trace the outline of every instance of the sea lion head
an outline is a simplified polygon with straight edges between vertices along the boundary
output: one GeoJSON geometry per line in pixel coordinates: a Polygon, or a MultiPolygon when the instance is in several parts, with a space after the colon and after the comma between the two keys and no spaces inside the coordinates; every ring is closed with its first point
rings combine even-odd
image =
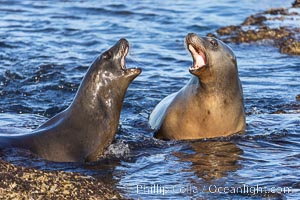
{"type": "Polygon", "coordinates": [[[102,72],[105,77],[109,77],[112,79],[121,79],[126,80],[130,82],[135,78],[141,73],[141,69],[137,68],[126,68],[126,61],[125,59],[129,51],[129,44],[127,40],[123,38],[122,38],[113,46],[108,50],[98,57],[93,64],[94,65],[102,72]]]}
{"type": "MultiPolygon", "coordinates": [[[[116,44],[97,57],[91,65],[80,86],[76,96],[74,100],[74,105],[82,105],[76,102],[86,102],[87,99],[89,99],[90,104],[94,106],[99,104],[99,102],[105,102],[111,99],[116,100],[114,101],[122,102],[129,85],[141,72],[141,68],[126,68],[126,61],[125,59],[128,53],[129,49],[129,42],[125,39],[120,39],[116,44]]],[[[118,105],[123,105],[120,102],[118,105]]]]}
{"type": "Polygon", "coordinates": [[[231,76],[237,76],[237,67],[236,58],[231,48],[221,41],[215,38],[211,37],[200,37],[193,33],[189,33],[186,37],[186,45],[193,58],[193,65],[189,69],[190,73],[198,77],[201,81],[205,83],[212,82],[216,82],[216,80],[222,80],[223,77],[227,79],[231,76]]]}

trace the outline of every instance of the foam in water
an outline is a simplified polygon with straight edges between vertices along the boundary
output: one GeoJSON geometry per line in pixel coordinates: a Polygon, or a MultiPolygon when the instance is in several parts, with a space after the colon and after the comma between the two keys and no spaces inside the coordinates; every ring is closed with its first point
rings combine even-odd
{"type": "Polygon", "coordinates": [[[123,158],[130,153],[130,149],[128,144],[125,144],[123,140],[118,140],[117,142],[110,145],[104,153],[105,158],[106,157],[110,157],[123,158]]]}

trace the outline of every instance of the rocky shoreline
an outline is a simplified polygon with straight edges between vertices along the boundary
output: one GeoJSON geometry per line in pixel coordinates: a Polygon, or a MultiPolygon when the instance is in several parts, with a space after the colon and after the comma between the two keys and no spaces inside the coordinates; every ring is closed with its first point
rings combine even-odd
{"type": "Polygon", "coordinates": [[[220,39],[225,42],[240,43],[246,43],[264,41],[270,43],[276,47],[278,47],[281,53],[296,55],[300,55],[300,27],[298,26],[300,22],[300,1],[298,0],[293,3],[291,8],[282,8],[272,9],[247,17],[244,22],[237,26],[233,25],[220,28],[214,33],[209,33],[208,36],[212,36],[220,39]]]}
{"type": "Polygon", "coordinates": [[[32,168],[27,168],[14,165],[0,159],[0,199],[40,199],[95,199],[99,200],[104,199],[124,199],[116,190],[113,186],[104,183],[91,177],[84,176],[78,173],[57,171],[43,171],[32,168]]]}

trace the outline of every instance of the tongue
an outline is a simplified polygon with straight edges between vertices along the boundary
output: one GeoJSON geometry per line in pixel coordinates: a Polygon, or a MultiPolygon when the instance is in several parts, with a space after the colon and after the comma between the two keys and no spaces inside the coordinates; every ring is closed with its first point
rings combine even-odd
{"type": "Polygon", "coordinates": [[[199,54],[192,45],[188,45],[190,46],[188,47],[192,55],[194,62],[193,64],[193,68],[200,68],[206,64],[205,61],[205,57],[204,53],[200,51],[199,54]]]}
{"type": "Polygon", "coordinates": [[[201,67],[205,65],[206,64],[204,59],[204,55],[201,51],[199,55],[198,52],[195,57],[195,63],[196,61],[195,65],[199,67],[201,67]]]}

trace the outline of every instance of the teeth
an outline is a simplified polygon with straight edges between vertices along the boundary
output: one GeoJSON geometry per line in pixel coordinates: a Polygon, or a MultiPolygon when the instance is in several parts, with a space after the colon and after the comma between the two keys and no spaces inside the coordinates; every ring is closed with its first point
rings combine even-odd
{"type": "Polygon", "coordinates": [[[126,69],[125,62],[125,57],[126,57],[128,53],[128,49],[130,48],[126,47],[124,51],[124,55],[122,56],[121,63],[121,67],[122,69],[126,69]]]}
{"type": "Polygon", "coordinates": [[[193,66],[190,67],[190,70],[195,70],[200,68],[204,66],[205,65],[206,65],[205,61],[205,57],[204,53],[200,51],[199,54],[192,45],[190,45],[188,46],[190,53],[191,51],[191,54],[193,58],[193,66]]]}
{"type": "Polygon", "coordinates": [[[126,69],[125,64],[125,57],[122,57],[121,62],[121,67],[122,69],[126,69]]]}
{"type": "Polygon", "coordinates": [[[198,68],[193,66],[190,66],[189,70],[195,70],[200,68],[198,66],[198,68]]]}
{"type": "Polygon", "coordinates": [[[188,47],[192,54],[196,54],[197,53],[193,46],[191,45],[188,46],[188,47]]]}
{"type": "Polygon", "coordinates": [[[128,52],[128,49],[130,48],[126,47],[124,52],[124,56],[127,56],[128,52]]]}

